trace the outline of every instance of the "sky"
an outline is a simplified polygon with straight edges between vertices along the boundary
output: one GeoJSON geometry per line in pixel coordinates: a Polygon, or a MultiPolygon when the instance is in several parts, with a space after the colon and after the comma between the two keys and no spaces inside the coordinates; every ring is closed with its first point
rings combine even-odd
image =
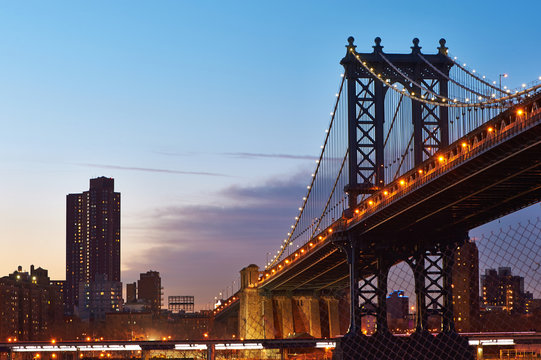
{"type": "MultiPolygon", "coordinates": [[[[446,38],[450,53],[493,80],[507,72],[504,83],[512,88],[541,76],[538,17],[541,4],[537,1],[522,1],[519,7],[507,1],[402,2],[328,1],[80,1],[48,1],[0,2],[0,174],[0,275],[14,271],[19,264],[28,270],[31,264],[47,268],[52,279],[65,279],[65,194],[87,191],[90,178],[101,176],[114,177],[116,190],[122,193],[122,282],[134,282],[142,271],[160,271],[166,295],[195,295],[197,308],[205,308],[219,292],[233,286],[240,269],[252,263],[263,266],[268,253],[277,250],[301,202],[327,129],[342,69],[338,62],[344,55],[347,36],[354,36],[358,52],[371,52],[374,38],[380,35],[385,52],[409,52],[412,38],[418,37],[424,53],[435,53],[440,37],[446,38]]],[[[513,224],[540,215],[538,204],[502,221],[513,224]]],[[[477,237],[498,229],[501,224],[496,222],[471,232],[477,237]]]]}

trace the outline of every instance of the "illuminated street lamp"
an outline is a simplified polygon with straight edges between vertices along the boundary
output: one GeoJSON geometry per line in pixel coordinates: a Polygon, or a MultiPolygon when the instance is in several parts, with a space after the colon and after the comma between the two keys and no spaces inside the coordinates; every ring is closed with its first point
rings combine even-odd
{"type": "Polygon", "coordinates": [[[501,91],[502,87],[502,77],[505,78],[509,77],[508,76],[508,74],[506,73],[502,74],[499,74],[499,88],[501,91]]]}

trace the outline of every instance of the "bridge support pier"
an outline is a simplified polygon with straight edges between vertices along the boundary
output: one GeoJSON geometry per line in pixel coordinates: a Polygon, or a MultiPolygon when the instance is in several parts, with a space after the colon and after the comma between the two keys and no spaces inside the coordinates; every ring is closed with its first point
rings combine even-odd
{"type": "Polygon", "coordinates": [[[350,309],[350,330],[339,342],[333,355],[335,359],[389,360],[393,359],[424,360],[432,359],[451,360],[472,360],[475,356],[473,349],[469,346],[467,338],[461,336],[455,331],[453,315],[452,273],[455,249],[467,238],[467,233],[457,232],[455,237],[443,239],[436,248],[419,250],[416,255],[407,260],[414,274],[417,310],[416,317],[416,332],[408,338],[395,337],[390,333],[387,323],[387,307],[386,300],[388,271],[398,258],[385,252],[370,254],[375,260],[375,267],[362,269],[366,273],[361,277],[360,261],[359,257],[360,251],[355,241],[343,241],[340,245],[347,253],[350,272],[350,290],[351,294],[350,309]],[[440,333],[435,338],[429,331],[435,322],[440,322],[436,331],[440,333]],[[375,320],[375,329],[363,324],[363,319],[375,320]]]}
{"type": "Polygon", "coordinates": [[[475,355],[473,349],[469,346],[467,338],[460,336],[455,330],[453,314],[452,275],[455,249],[467,238],[467,232],[464,237],[463,233],[455,241],[449,242],[445,245],[441,244],[435,249],[420,251],[407,261],[413,270],[415,281],[416,305],[416,331],[410,338],[408,351],[414,358],[426,360],[436,358],[444,360],[450,359],[469,360],[474,359],[475,355]],[[439,324],[437,337],[432,336],[429,331],[430,325],[439,324]]]}
{"type": "Polygon", "coordinates": [[[274,315],[273,302],[271,295],[267,294],[262,295],[263,309],[263,339],[274,339],[275,337],[274,315]]]}
{"type": "Polygon", "coordinates": [[[294,328],[293,319],[292,300],[290,296],[277,296],[276,299],[277,300],[278,314],[281,321],[280,331],[283,338],[287,338],[295,332],[294,328]]]}
{"type": "Polygon", "coordinates": [[[215,345],[213,344],[208,344],[207,347],[207,360],[215,360],[215,345]]]}
{"type": "Polygon", "coordinates": [[[293,312],[295,316],[293,317],[294,321],[294,332],[298,334],[301,333],[307,333],[316,338],[321,338],[321,326],[319,302],[319,298],[315,295],[309,295],[307,296],[293,296],[292,298],[293,312]]]}
{"type": "Polygon", "coordinates": [[[240,294],[239,327],[239,337],[246,339],[260,339],[264,337],[264,333],[262,307],[263,297],[259,294],[259,290],[256,288],[244,288],[240,294]]]}
{"type": "Polygon", "coordinates": [[[400,352],[399,340],[392,336],[388,328],[386,301],[388,272],[392,263],[388,258],[387,254],[382,253],[374,254],[376,258],[376,265],[372,274],[365,275],[361,278],[359,254],[360,250],[358,242],[354,238],[340,244],[347,255],[350,275],[349,283],[350,291],[350,326],[348,331],[339,342],[332,358],[344,360],[363,359],[369,360],[398,359],[404,358],[400,352]],[[372,330],[367,326],[363,327],[363,320],[375,320],[376,326],[372,336],[366,336],[372,330]]]}
{"type": "Polygon", "coordinates": [[[338,336],[341,334],[340,325],[339,304],[339,300],[333,297],[323,297],[327,307],[328,317],[327,319],[323,319],[323,321],[328,321],[329,329],[329,337],[333,338],[338,336]]]}

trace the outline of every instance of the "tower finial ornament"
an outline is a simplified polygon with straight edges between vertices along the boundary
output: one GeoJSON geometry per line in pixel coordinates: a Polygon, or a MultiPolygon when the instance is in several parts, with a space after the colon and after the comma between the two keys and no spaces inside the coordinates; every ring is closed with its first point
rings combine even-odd
{"type": "Polygon", "coordinates": [[[348,53],[353,52],[355,52],[356,45],[354,45],[354,40],[355,40],[353,36],[349,36],[347,40],[348,41],[348,45],[346,45],[347,49],[348,49],[348,53]]]}
{"type": "Polygon", "coordinates": [[[443,38],[442,37],[439,41],[440,47],[438,47],[439,53],[443,55],[448,55],[448,48],[444,45],[446,45],[446,40],[443,38]]]}
{"type": "Polygon", "coordinates": [[[420,53],[421,47],[419,45],[419,40],[418,38],[414,38],[412,41],[412,42],[414,46],[411,47],[412,51],[412,53],[420,53]]]}
{"type": "Polygon", "coordinates": [[[380,37],[376,37],[374,40],[375,44],[373,47],[374,48],[374,52],[382,52],[383,46],[381,46],[381,41],[382,41],[380,37]]]}

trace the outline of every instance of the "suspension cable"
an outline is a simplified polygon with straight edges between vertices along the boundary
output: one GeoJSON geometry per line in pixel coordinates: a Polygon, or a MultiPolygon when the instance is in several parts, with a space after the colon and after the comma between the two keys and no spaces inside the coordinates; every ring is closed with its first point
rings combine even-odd
{"type": "Polygon", "coordinates": [[[405,158],[406,157],[412,142],[414,138],[414,133],[412,133],[408,143],[404,152],[401,156],[401,160],[394,177],[393,180],[394,181],[398,178],[400,171],[401,168],[404,162],[405,158]]]}
{"type": "Polygon", "coordinates": [[[491,97],[481,93],[479,93],[465,86],[451,78],[437,68],[431,63],[420,53],[416,54],[430,67],[435,71],[441,76],[442,76],[447,80],[453,83],[467,91],[477,95],[481,97],[487,98],[491,97]]]}
{"type": "Polygon", "coordinates": [[[394,126],[395,121],[397,118],[398,113],[400,109],[401,104],[404,96],[404,94],[400,94],[400,98],[396,108],[396,110],[393,116],[393,118],[386,136],[383,147],[385,148],[389,138],[392,130],[394,126]]]}
{"type": "Polygon", "coordinates": [[[310,240],[314,237],[318,230],[319,226],[321,223],[331,201],[338,182],[342,173],[345,164],[348,157],[348,149],[346,149],[346,153],[342,161],[340,169],[335,181],[331,192],[328,198],[324,208],[322,212],[321,216],[319,216],[318,221],[315,227],[310,236],[310,240]]]}
{"type": "Polygon", "coordinates": [[[345,82],[345,76],[342,76],[342,79],[339,88],[338,94],[333,110],[330,123],[328,129],[326,130],[326,134],[323,146],[318,159],[315,171],[310,184],[308,187],[308,191],[306,196],[304,199],[303,204],[299,210],[299,214],[296,218],[296,220],[291,230],[281,246],[277,254],[270,262],[266,264],[265,268],[271,267],[278,262],[287,247],[291,244],[294,239],[292,239],[294,233],[300,221],[302,215],[305,209],[319,170],[321,165],[324,153],[327,146],[332,127],[333,126],[339,103],[343,90],[343,86],[345,82]]]}
{"type": "Polygon", "coordinates": [[[463,71],[477,80],[486,85],[498,91],[503,93],[504,92],[502,88],[497,87],[481,78],[480,78],[476,75],[468,70],[468,69],[461,65],[452,58],[447,55],[446,55],[449,61],[450,60],[456,66],[463,71]]]}

